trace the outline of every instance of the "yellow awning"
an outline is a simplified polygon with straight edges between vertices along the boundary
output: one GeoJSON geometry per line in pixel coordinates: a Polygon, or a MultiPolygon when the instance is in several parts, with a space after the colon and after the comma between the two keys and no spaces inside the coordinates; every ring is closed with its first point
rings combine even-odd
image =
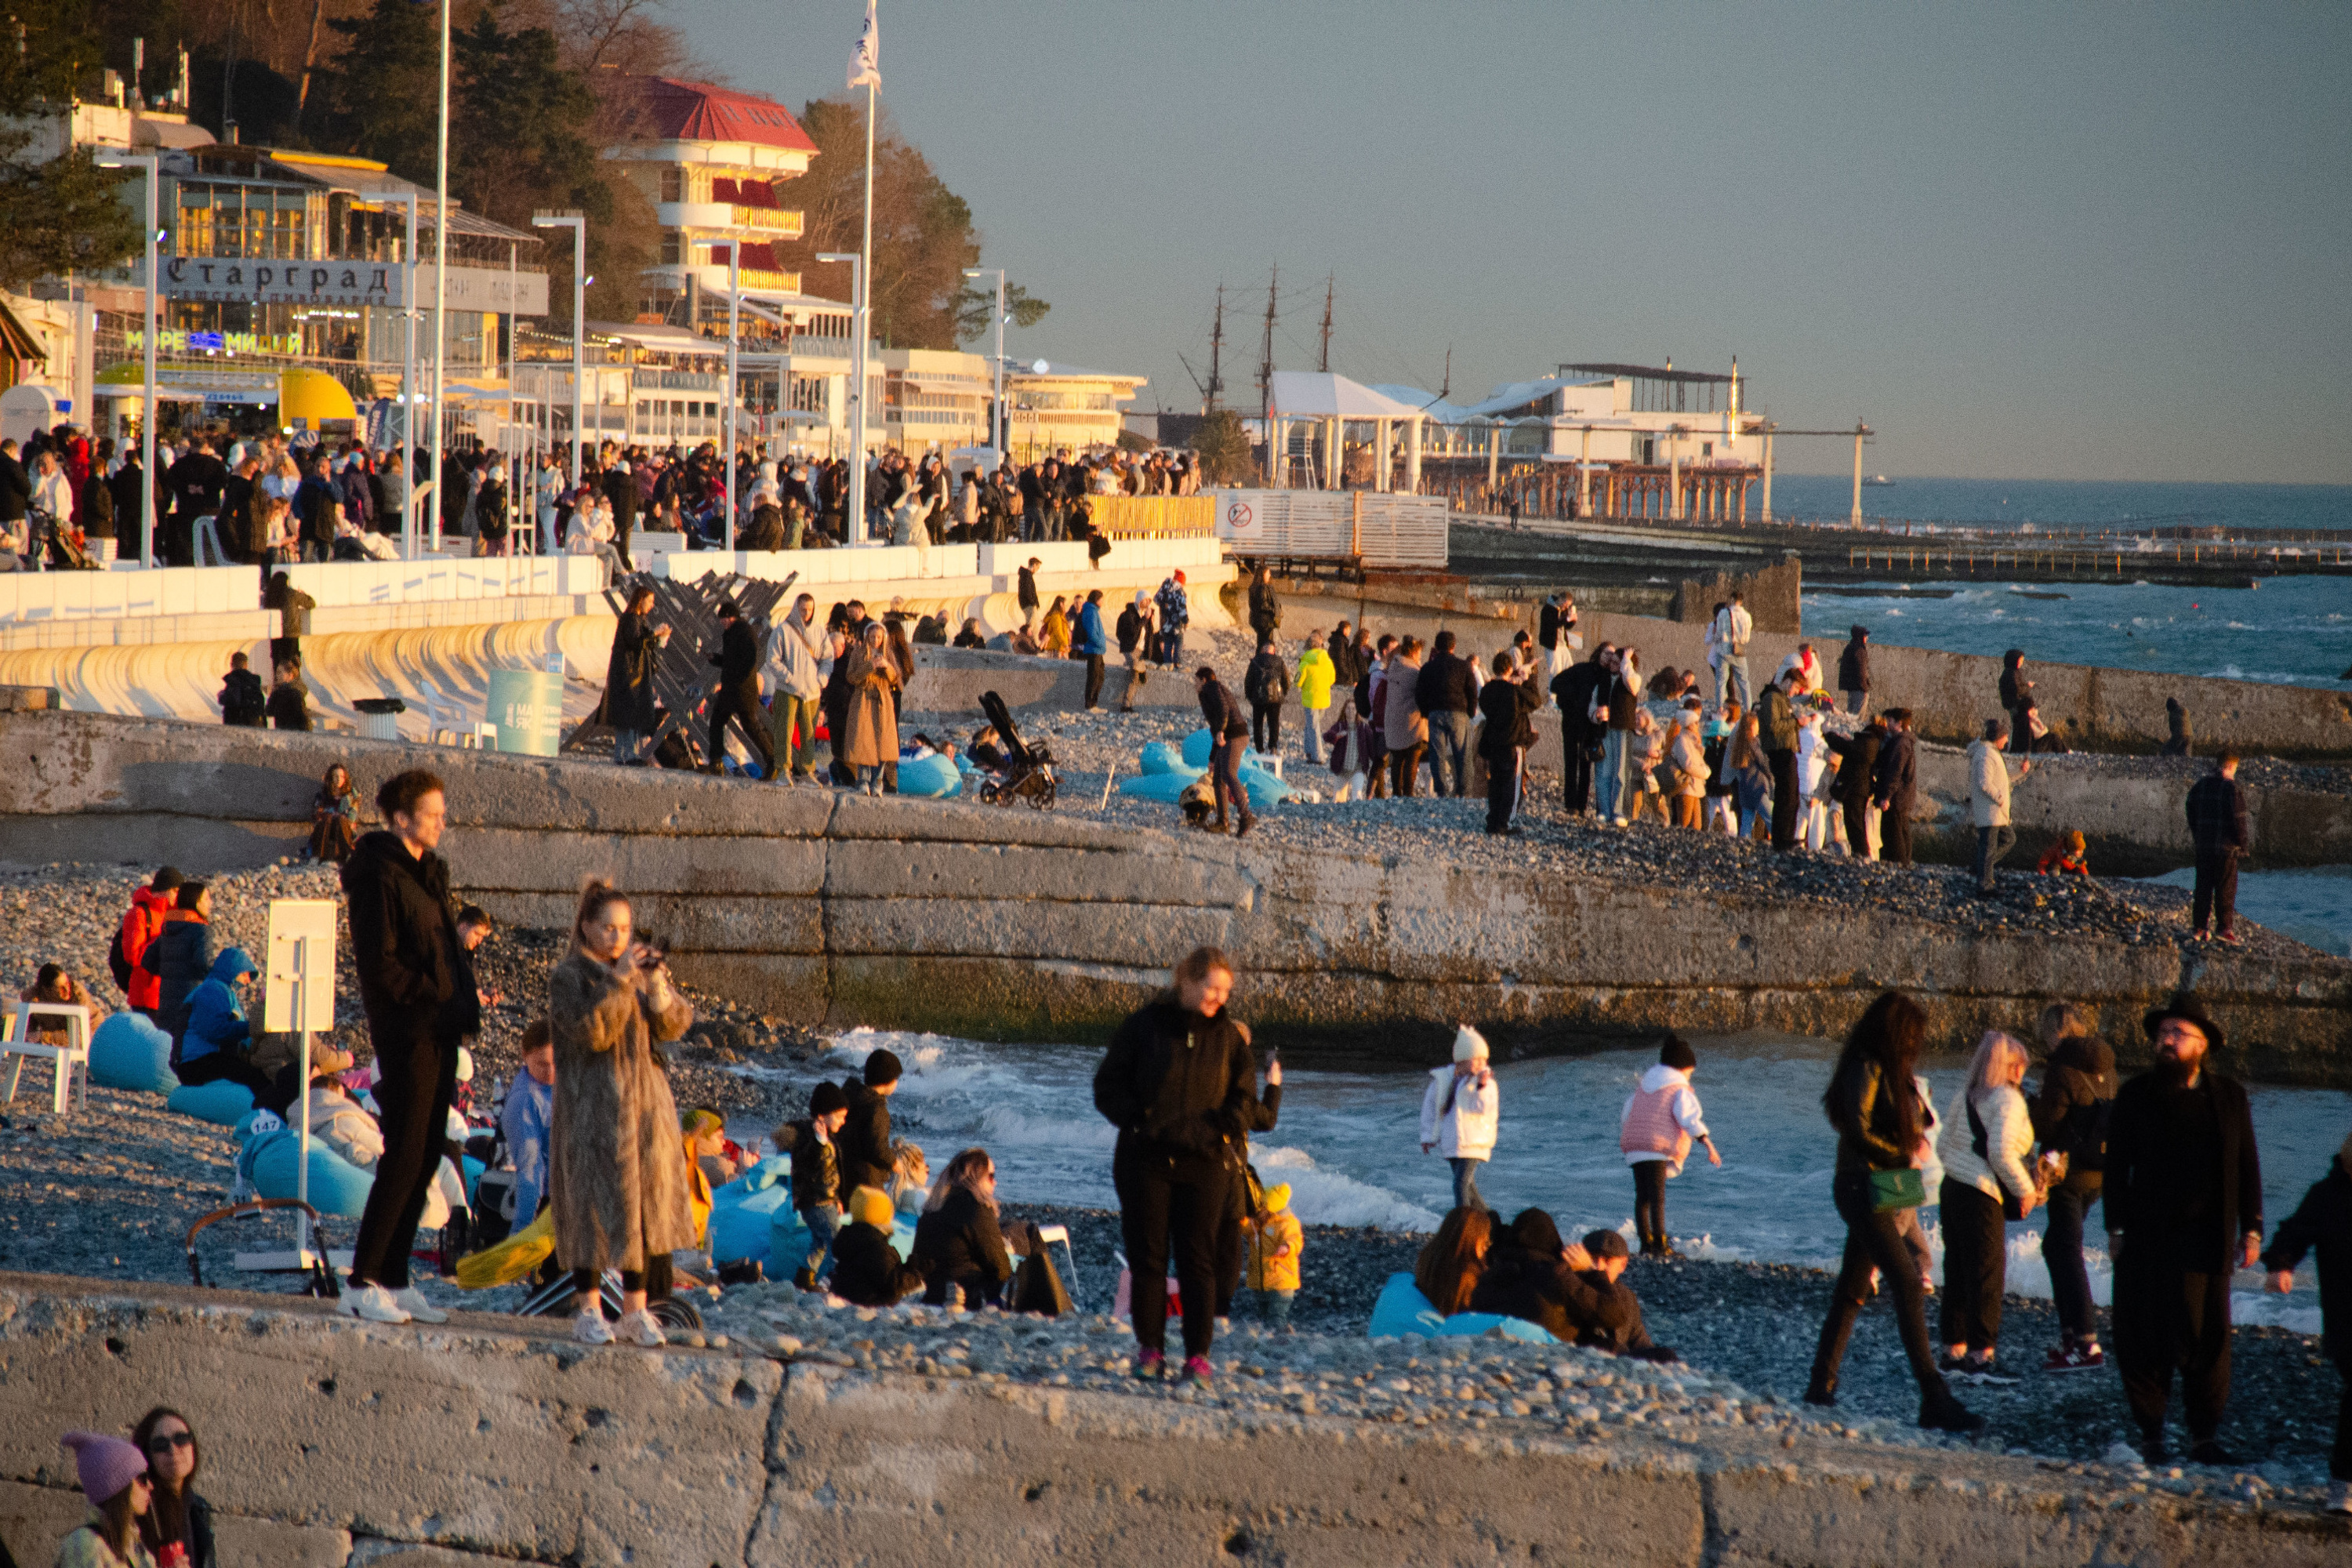
{"type": "Polygon", "coordinates": [[[280,425],[317,430],[330,421],[355,421],[359,416],[350,393],[330,374],[317,370],[297,367],[284,370],[280,374],[279,417],[280,425]]]}

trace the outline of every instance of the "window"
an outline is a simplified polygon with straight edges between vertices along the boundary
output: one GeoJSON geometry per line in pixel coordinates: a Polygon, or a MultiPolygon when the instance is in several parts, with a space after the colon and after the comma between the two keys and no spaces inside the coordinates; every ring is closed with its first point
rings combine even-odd
{"type": "Polygon", "coordinates": [[[662,237],[660,258],[662,266],[675,266],[682,264],[683,246],[679,232],[675,230],[665,230],[662,237]]]}
{"type": "Polygon", "coordinates": [[[684,171],[675,167],[666,167],[661,170],[660,179],[661,201],[672,203],[685,201],[684,171]]]}

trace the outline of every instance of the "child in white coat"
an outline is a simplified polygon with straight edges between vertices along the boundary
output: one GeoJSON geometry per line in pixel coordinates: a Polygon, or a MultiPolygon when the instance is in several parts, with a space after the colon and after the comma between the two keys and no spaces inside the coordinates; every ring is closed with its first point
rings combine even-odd
{"type": "Polygon", "coordinates": [[[1490,1069],[1489,1045],[1477,1031],[1465,1025],[1458,1026],[1451,1066],[1432,1069],[1421,1113],[1421,1145],[1423,1153],[1441,1152],[1452,1168],[1455,1208],[1486,1208],[1475,1182],[1475,1165],[1489,1160],[1496,1141],[1499,1110],[1499,1086],[1490,1069]]]}

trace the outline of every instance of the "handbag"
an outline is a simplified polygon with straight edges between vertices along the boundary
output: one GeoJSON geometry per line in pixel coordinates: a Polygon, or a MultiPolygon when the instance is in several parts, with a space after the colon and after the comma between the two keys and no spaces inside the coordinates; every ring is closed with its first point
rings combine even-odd
{"type": "Polygon", "coordinates": [[[1874,1171],[1869,1175],[1869,1192],[1872,1213],[1886,1213],[1922,1206],[1927,1199],[1922,1173],[1915,1168],[1905,1168],[1874,1171]]]}

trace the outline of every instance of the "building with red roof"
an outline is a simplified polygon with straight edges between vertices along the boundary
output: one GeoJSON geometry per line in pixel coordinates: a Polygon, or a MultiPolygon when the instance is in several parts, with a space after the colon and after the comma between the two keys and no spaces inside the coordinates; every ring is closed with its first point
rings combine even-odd
{"type": "Polygon", "coordinates": [[[800,274],[780,266],[774,248],[803,235],[803,214],[790,204],[789,183],[806,172],[818,149],[789,109],[772,99],[708,83],[653,76],[627,76],[601,84],[617,99],[632,126],[632,138],[607,152],[656,209],[662,234],[659,262],[645,273],[640,315],[699,328],[726,319],[730,265],[739,248],[742,294],[772,310],[802,302],[800,274]]]}

